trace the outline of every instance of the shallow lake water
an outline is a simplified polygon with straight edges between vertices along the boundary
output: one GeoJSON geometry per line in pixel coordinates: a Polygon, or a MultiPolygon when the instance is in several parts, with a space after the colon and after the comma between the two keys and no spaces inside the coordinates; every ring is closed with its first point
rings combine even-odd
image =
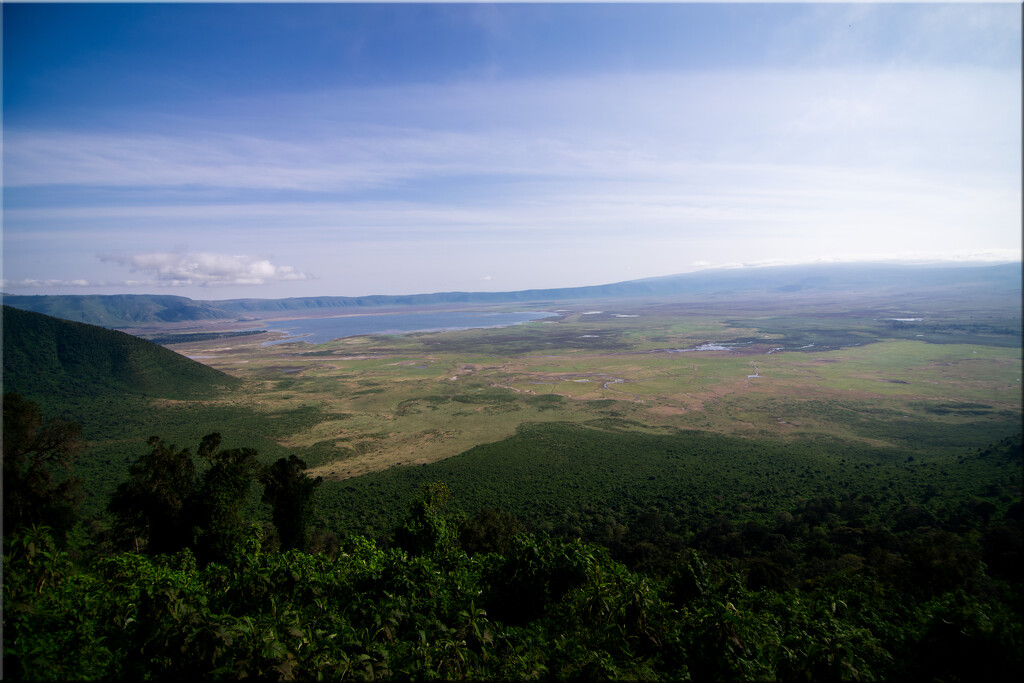
{"type": "Polygon", "coordinates": [[[545,311],[509,312],[490,312],[451,311],[443,312],[405,313],[360,315],[267,322],[266,330],[288,333],[289,337],[267,343],[263,346],[298,341],[313,343],[323,343],[339,338],[371,334],[392,334],[433,331],[503,327],[528,322],[555,315],[545,311]]]}

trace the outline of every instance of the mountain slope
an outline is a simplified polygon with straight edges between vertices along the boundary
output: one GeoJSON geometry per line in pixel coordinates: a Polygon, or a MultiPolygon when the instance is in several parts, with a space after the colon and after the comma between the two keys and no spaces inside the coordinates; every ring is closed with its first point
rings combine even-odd
{"type": "Polygon", "coordinates": [[[233,319],[234,315],[218,308],[211,302],[196,301],[186,297],[163,295],[64,295],[16,296],[4,295],[4,304],[10,306],[63,319],[108,327],[126,327],[147,324],[216,319],[233,319]]]}
{"type": "Polygon", "coordinates": [[[594,286],[500,292],[452,292],[397,296],[338,297],[315,297],[276,299],[240,299],[211,302],[223,310],[241,315],[275,311],[307,311],[312,309],[431,305],[459,303],[474,304],[560,301],[594,298],[665,296],[693,296],[725,298],[785,293],[824,294],[835,292],[901,291],[951,286],[988,288],[992,293],[1015,292],[1021,289],[1021,263],[975,266],[918,266],[875,264],[826,264],[710,270],[594,286]]]}
{"type": "Polygon", "coordinates": [[[690,273],[593,286],[526,290],[509,292],[449,292],[407,295],[380,295],[357,297],[329,296],[274,299],[239,299],[215,301],[195,301],[184,297],[145,295],[113,295],[7,296],[3,302],[9,306],[109,327],[128,327],[165,322],[262,317],[278,313],[369,309],[392,306],[403,307],[472,304],[538,303],[603,298],[632,298],[664,296],[713,298],[719,301],[755,296],[844,294],[921,292],[953,287],[965,292],[983,290],[992,294],[1019,294],[1021,287],[1021,264],[977,265],[906,265],[847,263],[707,270],[690,273]]]}
{"type": "Polygon", "coordinates": [[[239,384],[239,380],[152,343],[124,333],[13,308],[5,305],[3,311],[3,391],[13,391],[32,399],[57,399],[131,395],[177,399],[198,398],[209,395],[217,390],[239,384]]]}

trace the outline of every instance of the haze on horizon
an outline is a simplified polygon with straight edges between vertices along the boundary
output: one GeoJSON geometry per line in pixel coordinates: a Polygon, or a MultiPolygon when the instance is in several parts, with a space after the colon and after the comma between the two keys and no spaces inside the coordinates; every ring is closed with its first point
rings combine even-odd
{"type": "Polygon", "coordinates": [[[851,260],[1017,261],[1021,259],[1021,14],[1019,5],[442,4],[146,4],[3,4],[3,291],[13,294],[170,293],[205,299],[517,290],[601,284],[729,265],[851,260]]]}

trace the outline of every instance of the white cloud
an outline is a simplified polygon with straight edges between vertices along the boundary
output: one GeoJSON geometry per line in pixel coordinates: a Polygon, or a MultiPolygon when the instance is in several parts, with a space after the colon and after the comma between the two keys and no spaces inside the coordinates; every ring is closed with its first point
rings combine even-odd
{"type": "Polygon", "coordinates": [[[13,281],[5,279],[1,281],[4,288],[41,288],[64,287],[84,287],[103,286],[105,283],[90,282],[83,279],[68,280],[52,279],[33,279],[29,278],[13,281]]]}
{"type": "Polygon", "coordinates": [[[933,251],[881,252],[867,252],[825,255],[809,258],[785,259],[768,259],[739,262],[724,262],[718,263],[704,262],[689,264],[704,269],[720,269],[753,268],[815,264],[866,263],[916,264],[955,263],[965,264],[978,263],[1008,263],[1022,261],[1022,252],[1018,249],[992,249],[988,250],[972,250],[937,252],[933,251]]]}
{"type": "Polygon", "coordinates": [[[156,285],[173,286],[261,285],[277,281],[300,280],[309,279],[308,275],[298,272],[291,266],[278,266],[263,258],[241,255],[231,255],[207,253],[156,252],[131,255],[103,255],[100,259],[130,267],[132,272],[139,272],[149,274],[156,285]]]}

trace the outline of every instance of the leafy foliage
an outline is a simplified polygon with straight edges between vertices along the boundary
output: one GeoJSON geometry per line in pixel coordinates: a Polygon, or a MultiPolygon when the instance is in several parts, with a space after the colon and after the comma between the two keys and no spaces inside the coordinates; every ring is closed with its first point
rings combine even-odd
{"type": "MultiPolygon", "coordinates": [[[[5,668],[12,677],[30,679],[275,679],[503,679],[558,678],[748,680],[964,680],[978,673],[1003,681],[1017,677],[1024,666],[1021,641],[1020,581],[969,580],[952,587],[935,587],[932,597],[916,598],[878,576],[825,573],[821,582],[781,590],[749,588],[730,560],[692,549],[678,554],[671,575],[661,578],[629,570],[597,545],[526,532],[515,535],[509,553],[466,553],[455,545],[434,556],[385,548],[363,537],[350,537],[336,556],[265,550],[257,533],[238,546],[227,564],[199,565],[189,550],[161,557],[121,553],[80,568],[53,545],[46,529],[30,526],[4,542],[5,668]]],[[[440,486],[426,491],[414,510],[435,510],[440,486]]]]}
{"type": "Polygon", "coordinates": [[[150,452],[137,460],[130,468],[131,480],[119,485],[108,506],[109,511],[115,516],[122,544],[136,551],[145,550],[152,553],[175,552],[189,545],[192,539],[191,525],[192,517],[190,507],[194,498],[196,469],[190,451],[166,444],[156,436],[149,439],[150,452]]]}
{"type": "Polygon", "coordinates": [[[151,451],[131,466],[131,480],[120,485],[107,508],[117,518],[117,528],[122,546],[152,554],[172,553],[188,548],[194,550],[203,563],[214,561],[222,562],[233,556],[244,541],[249,526],[244,516],[244,507],[258,472],[255,450],[249,449],[220,449],[221,437],[217,432],[203,438],[197,450],[198,455],[209,467],[199,476],[190,449],[178,449],[154,436],[148,441],[151,451]]]}
{"type": "MultiPolygon", "coordinates": [[[[353,533],[331,554],[276,549],[251,516],[260,482],[283,547],[306,539],[319,485],[294,456],[262,469],[252,448],[224,448],[218,432],[202,438],[194,453],[153,437],[110,503],[126,551],[98,551],[81,564],[55,540],[58,530],[29,519],[4,537],[4,668],[11,678],[49,680],[425,679],[832,680],[1014,680],[1024,673],[1021,470],[1020,434],[956,456],[851,447],[829,442],[776,445],[689,432],[662,436],[638,435],[621,423],[621,432],[565,426],[527,427],[513,439],[453,459],[444,467],[407,468],[419,476],[387,489],[384,476],[351,483],[350,493],[379,530],[377,540],[353,533]],[[491,487],[509,507],[467,514],[491,487]],[[373,507],[359,497],[357,484],[375,495],[373,507]]],[[[49,432],[38,411],[12,402],[11,445],[32,454],[31,445],[71,442],[38,437],[49,432]]]]}
{"type": "Polygon", "coordinates": [[[205,562],[212,561],[224,562],[238,553],[238,549],[245,541],[248,525],[242,513],[259,470],[255,450],[247,448],[219,450],[221,438],[219,433],[213,433],[203,438],[197,454],[209,464],[197,488],[198,494],[193,506],[197,540],[195,547],[198,557],[205,562]]]}
{"type": "Polygon", "coordinates": [[[58,418],[44,422],[39,406],[10,391],[3,396],[3,480],[4,484],[3,509],[4,534],[9,535],[24,525],[39,524],[49,525],[59,537],[70,528],[74,521],[74,508],[80,496],[78,478],[69,478],[66,474],[81,447],[81,428],[77,425],[58,418]],[[64,473],[63,479],[56,480],[62,469],[64,473]]]}
{"type": "Polygon", "coordinates": [[[424,488],[422,495],[411,504],[408,515],[402,525],[395,531],[395,543],[414,556],[422,556],[441,557],[453,550],[456,539],[456,531],[443,514],[443,508],[450,498],[451,494],[445,483],[432,483],[424,488]]]}
{"type": "Polygon", "coordinates": [[[260,479],[264,485],[263,502],[271,505],[273,520],[278,532],[281,548],[285,550],[306,548],[309,540],[310,526],[314,515],[313,498],[316,488],[323,482],[320,477],[313,479],[304,474],[307,467],[305,462],[291,454],[287,459],[281,458],[261,472],[260,479]]]}

